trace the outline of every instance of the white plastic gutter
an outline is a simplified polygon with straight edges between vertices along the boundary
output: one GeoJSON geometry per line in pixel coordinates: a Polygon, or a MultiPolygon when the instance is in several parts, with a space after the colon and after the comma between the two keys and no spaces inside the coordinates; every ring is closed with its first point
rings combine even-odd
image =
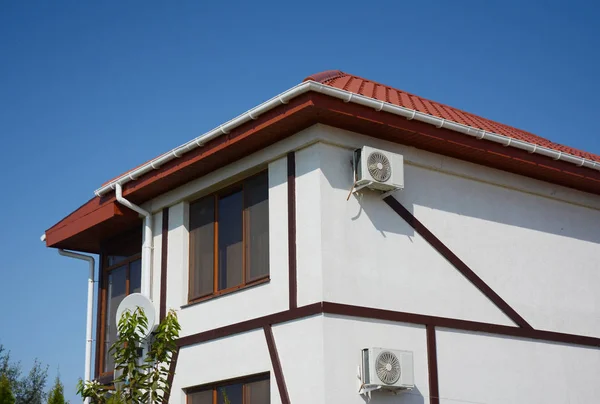
{"type": "MultiPolygon", "coordinates": [[[[87,298],[86,327],[86,343],[85,364],[84,381],[87,382],[91,381],[92,364],[91,361],[93,345],[92,331],[94,288],[94,275],[95,261],[93,257],[91,256],[59,249],[58,251],[60,255],[81,260],[88,261],[89,265],[88,287],[87,298]]],[[[88,397],[84,402],[84,403],[88,404],[90,401],[88,397]]],[[[45,237],[41,239],[44,241],[45,237]]]]}
{"type": "Polygon", "coordinates": [[[292,99],[309,91],[313,91],[343,100],[400,116],[430,124],[439,128],[444,128],[477,138],[524,150],[530,153],[538,154],[580,166],[600,171],[600,162],[576,156],[560,151],[520,140],[437,117],[414,110],[336,88],[313,81],[306,81],[280,94],[210,131],[178,147],[111,181],[94,192],[98,197],[116,189],[116,185],[121,185],[134,180],[151,171],[159,168],[164,164],[198,147],[217,137],[227,133],[246,122],[257,119],[260,115],[282,104],[286,104],[292,99]]]}
{"type": "Polygon", "coordinates": [[[153,225],[152,214],[129,201],[122,196],[122,187],[120,183],[115,183],[116,201],[143,216],[144,216],[144,238],[142,248],[141,288],[141,292],[147,297],[150,298],[150,283],[152,267],[151,265],[152,253],[153,225]]]}

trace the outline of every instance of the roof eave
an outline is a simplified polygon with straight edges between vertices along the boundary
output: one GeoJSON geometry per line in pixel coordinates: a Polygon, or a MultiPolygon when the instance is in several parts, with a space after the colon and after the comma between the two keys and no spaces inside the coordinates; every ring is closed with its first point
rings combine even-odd
{"type": "Polygon", "coordinates": [[[307,81],[287,91],[209,132],[121,176],[102,187],[94,198],[47,231],[46,246],[77,249],[87,243],[97,243],[91,239],[99,236],[97,229],[111,228],[111,223],[118,223],[123,227],[138,220],[137,216],[122,218],[115,215],[86,227],[78,220],[94,210],[114,202],[114,195],[109,192],[118,182],[124,185],[123,194],[139,205],[157,195],[269,145],[318,122],[377,136],[393,129],[398,133],[389,140],[457,158],[600,195],[600,165],[596,162],[463,125],[311,81],[307,81]],[[488,160],[501,155],[515,162],[525,160],[528,164],[519,168],[509,167],[506,162],[488,160]],[[475,150],[491,157],[482,158],[473,154],[475,150]],[[434,145],[426,143],[432,139],[441,140],[434,145]],[[324,117],[328,114],[335,117],[328,121],[324,117]],[[367,121],[371,126],[360,129],[367,121]],[[69,237],[58,236],[59,230],[69,237]],[[65,225],[72,229],[61,229],[65,225]]]}
{"type": "Polygon", "coordinates": [[[231,132],[232,130],[249,121],[255,120],[261,115],[309,91],[313,91],[343,100],[348,103],[354,103],[385,112],[401,116],[409,120],[417,120],[434,126],[438,128],[445,128],[468,136],[501,144],[507,147],[512,147],[527,151],[528,153],[539,154],[555,160],[559,160],[582,167],[600,171],[600,162],[573,155],[568,153],[481,129],[438,117],[394,104],[333,87],[311,80],[299,84],[204,134],[120,176],[104,185],[95,191],[96,196],[102,196],[115,189],[117,183],[123,185],[142,176],[150,171],[158,169],[167,162],[180,157],[184,154],[202,146],[212,139],[231,132]]]}

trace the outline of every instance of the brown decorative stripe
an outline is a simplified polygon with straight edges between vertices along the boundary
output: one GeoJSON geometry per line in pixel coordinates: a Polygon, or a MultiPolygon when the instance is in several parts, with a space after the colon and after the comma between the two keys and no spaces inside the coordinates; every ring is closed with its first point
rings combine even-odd
{"type": "Polygon", "coordinates": [[[296,176],[295,163],[295,154],[293,151],[287,154],[287,187],[288,209],[288,257],[289,261],[288,265],[289,269],[289,306],[291,310],[297,307],[297,275],[296,242],[296,199],[295,180],[296,176]]]}
{"type": "Polygon", "coordinates": [[[169,367],[169,371],[166,382],[166,390],[164,394],[164,398],[163,403],[168,403],[169,402],[171,390],[175,373],[177,363],[180,350],[178,346],[171,359],[171,362],[169,367]]]}
{"type": "MultiPolygon", "coordinates": [[[[418,314],[379,309],[328,302],[320,302],[257,318],[180,338],[177,342],[178,349],[172,360],[167,381],[169,388],[172,384],[179,348],[209,341],[253,330],[280,323],[325,313],[330,314],[389,321],[425,325],[428,331],[436,327],[486,333],[494,335],[500,335],[552,342],[579,345],[600,348],[600,338],[515,327],[418,314]]],[[[429,334],[428,336],[428,352],[433,352],[429,334]]],[[[431,358],[429,353],[428,360],[431,368],[431,358]]],[[[430,386],[434,384],[430,380],[430,386]]]]}
{"type": "Polygon", "coordinates": [[[442,317],[402,312],[327,302],[323,302],[323,313],[365,318],[434,326],[458,330],[462,330],[517,337],[546,341],[595,347],[600,347],[600,338],[523,328],[442,317]]]}
{"type": "Polygon", "coordinates": [[[328,302],[319,302],[308,305],[256,318],[187,336],[177,340],[177,346],[183,347],[229,336],[261,328],[266,325],[271,325],[303,318],[324,313],[408,323],[453,329],[533,339],[538,340],[596,347],[600,347],[600,338],[547,331],[521,328],[487,323],[395,311],[343,304],[328,302]]]}
{"type": "Polygon", "coordinates": [[[204,342],[237,334],[261,328],[266,325],[281,323],[323,313],[322,302],[316,303],[256,318],[195,334],[180,338],[177,342],[177,346],[181,347],[204,342]]]}
{"type": "Polygon", "coordinates": [[[161,254],[161,262],[160,293],[160,305],[159,316],[161,323],[166,315],[166,304],[167,282],[167,271],[168,249],[168,239],[169,217],[169,208],[167,207],[162,210],[162,213],[161,254]]]}
{"type": "Polygon", "coordinates": [[[441,241],[430,231],[398,201],[390,195],[383,200],[399,215],[420,235],[437,251],[447,260],[506,315],[516,324],[520,327],[528,329],[533,329],[514,309],[495,292],[441,241]]]}
{"type": "Polygon", "coordinates": [[[439,404],[439,387],[438,376],[437,359],[436,336],[435,327],[432,325],[426,325],[427,345],[428,370],[429,376],[429,390],[430,404],[439,404]]]}
{"type": "Polygon", "coordinates": [[[290,400],[282,369],[275,342],[271,326],[266,324],[263,328],[265,335],[270,356],[272,365],[274,372],[282,404],[290,404],[290,400]]]}

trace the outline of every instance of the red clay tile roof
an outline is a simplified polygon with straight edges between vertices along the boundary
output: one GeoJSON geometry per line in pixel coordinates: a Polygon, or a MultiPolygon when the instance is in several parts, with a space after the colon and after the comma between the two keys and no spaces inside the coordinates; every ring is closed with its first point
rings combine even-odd
{"type": "Polygon", "coordinates": [[[336,88],[341,89],[414,110],[469,126],[549,148],[596,161],[600,161],[600,156],[584,151],[559,144],[531,133],[503,124],[442,104],[369,80],[337,70],[329,70],[309,76],[303,81],[312,80],[336,88]]]}

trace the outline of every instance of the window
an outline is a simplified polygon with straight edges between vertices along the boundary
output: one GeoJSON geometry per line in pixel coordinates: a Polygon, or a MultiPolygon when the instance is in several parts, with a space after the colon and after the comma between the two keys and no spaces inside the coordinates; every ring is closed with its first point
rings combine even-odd
{"type": "Polygon", "coordinates": [[[190,246],[189,301],[194,301],[240,288],[267,279],[269,275],[269,240],[268,175],[266,171],[249,178],[238,184],[217,193],[205,197],[190,204],[189,235],[190,246]]]}
{"type": "Polygon", "coordinates": [[[128,294],[141,292],[141,259],[140,255],[141,245],[141,231],[136,231],[105,243],[102,249],[102,286],[100,292],[101,305],[100,316],[100,325],[98,351],[99,364],[98,368],[100,376],[112,373],[114,369],[114,357],[109,351],[117,336],[116,312],[119,304],[128,294]]]}
{"type": "Polygon", "coordinates": [[[113,354],[109,351],[117,336],[117,330],[116,317],[117,309],[122,300],[128,295],[132,293],[139,293],[141,289],[141,260],[138,256],[119,264],[115,267],[107,268],[107,292],[105,313],[107,313],[104,323],[103,348],[104,355],[103,362],[104,366],[103,373],[112,372],[114,367],[114,361],[113,354]]]}
{"type": "Polygon", "coordinates": [[[194,388],[189,390],[187,394],[187,404],[224,404],[228,402],[231,404],[270,404],[270,388],[269,375],[262,375],[240,381],[226,382],[213,385],[194,388]]]}

